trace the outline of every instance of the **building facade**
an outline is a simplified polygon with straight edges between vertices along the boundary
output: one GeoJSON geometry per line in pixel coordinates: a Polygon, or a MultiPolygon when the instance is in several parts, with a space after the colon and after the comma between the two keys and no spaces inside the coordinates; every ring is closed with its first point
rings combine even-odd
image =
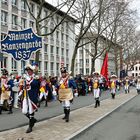
{"type": "Polygon", "coordinates": [[[130,69],[128,72],[128,76],[130,76],[135,77],[140,76],[140,63],[138,63],[134,65],[131,71],[130,69]]]}
{"type": "MultiPolygon", "coordinates": [[[[39,64],[39,71],[42,75],[53,76],[59,76],[59,71],[61,63],[62,62],[64,62],[64,65],[69,69],[71,63],[71,59],[75,42],[72,40],[75,40],[74,30],[75,26],[75,22],[73,18],[69,16],[67,16],[64,22],[58,27],[54,33],[48,36],[43,37],[43,46],[41,50],[40,49],[39,64]]],[[[1,14],[0,30],[1,40],[3,40],[6,36],[7,32],[10,30],[23,30],[28,28],[31,27],[36,34],[35,22],[34,18],[31,15],[24,0],[1,0],[0,5],[0,16],[1,14]]],[[[8,69],[9,73],[16,71],[21,76],[24,72],[24,68],[27,63],[33,63],[35,59],[35,53],[32,53],[31,58],[27,61],[22,60],[20,61],[15,61],[12,57],[11,55],[3,54],[3,59],[0,64],[0,68],[4,67],[8,69]]],[[[63,17],[64,13],[63,12],[59,10],[59,12],[53,16],[51,20],[47,21],[48,22],[44,21],[40,23],[46,27],[40,32],[45,33],[49,32],[55,27],[55,23],[59,22],[63,17]]],[[[36,17],[39,11],[39,6],[37,2],[37,0],[28,0],[31,11],[34,15],[36,17]]],[[[45,17],[50,13],[52,9],[56,8],[46,2],[41,13],[41,18],[45,17]]]]}
{"type": "MultiPolygon", "coordinates": [[[[82,47],[78,49],[78,51],[76,61],[76,74],[90,75],[92,73],[91,70],[92,62],[92,58],[90,54],[88,53],[90,52],[94,54],[95,51],[93,43],[88,43],[90,44],[85,45],[82,47]],[[86,49],[90,51],[89,52],[87,51],[86,50],[86,49]]],[[[114,47],[115,47],[113,43],[111,45],[110,51],[108,53],[108,74],[110,75],[116,73],[115,66],[115,60],[114,62],[115,58],[114,47]]],[[[105,54],[105,52],[95,60],[95,71],[100,73],[102,66],[105,54]]],[[[99,39],[98,48],[101,48],[99,49],[98,50],[98,55],[100,54],[99,51],[101,51],[106,47],[108,46],[108,40],[106,41],[107,40],[103,37],[100,37],[99,39]]],[[[85,44],[85,43],[90,41],[88,39],[89,37],[82,39],[82,43],[85,44]]],[[[118,62],[118,65],[120,65],[120,62],[118,62]]],[[[118,75],[119,73],[119,68],[118,70],[118,75]]],[[[93,39],[95,38],[93,37],[92,37],[93,39]]]]}

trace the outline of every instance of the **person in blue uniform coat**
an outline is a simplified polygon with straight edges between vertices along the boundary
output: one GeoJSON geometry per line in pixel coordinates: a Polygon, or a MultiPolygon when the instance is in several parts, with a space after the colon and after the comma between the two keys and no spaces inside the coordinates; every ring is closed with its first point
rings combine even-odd
{"type": "Polygon", "coordinates": [[[34,117],[36,110],[37,112],[38,97],[39,87],[40,85],[38,81],[35,77],[34,72],[34,67],[32,65],[28,64],[25,68],[25,70],[27,73],[24,78],[23,85],[20,92],[19,93],[20,98],[22,95],[22,113],[26,115],[26,116],[29,120],[29,126],[26,132],[27,133],[33,132],[32,131],[32,129],[37,120],[34,117]]]}
{"type": "Polygon", "coordinates": [[[62,118],[67,122],[69,122],[70,109],[70,105],[73,100],[73,90],[76,90],[76,83],[75,85],[74,80],[70,80],[69,77],[70,77],[70,73],[68,73],[65,67],[63,67],[59,70],[61,70],[61,73],[62,77],[60,78],[59,87],[59,91],[58,89],[59,95],[60,96],[60,93],[62,97],[64,95],[64,98],[62,98],[64,100],[60,100],[62,99],[60,98],[59,99],[62,103],[63,109],[64,107],[64,112],[65,116],[62,118]],[[69,98],[69,97],[70,94],[71,98],[69,98]],[[68,96],[65,96],[67,94],[68,96]]]}

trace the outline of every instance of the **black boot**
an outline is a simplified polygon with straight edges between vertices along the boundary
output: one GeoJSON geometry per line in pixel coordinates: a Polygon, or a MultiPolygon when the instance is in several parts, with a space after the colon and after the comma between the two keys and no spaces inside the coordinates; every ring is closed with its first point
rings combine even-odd
{"type": "Polygon", "coordinates": [[[12,114],[13,113],[12,110],[12,105],[9,105],[9,110],[8,114],[12,114]]]}
{"type": "Polygon", "coordinates": [[[100,101],[98,100],[97,99],[98,103],[97,101],[98,106],[100,106],[100,101]]]}
{"type": "Polygon", "coordinates": [[[66,119],[66,116],[67,110],[68,109],[64,108],[64,114],[65,116],[61,119],[66,119]]]}
{"type": "Polygon", "coordinates": [[[113,94],[113,99],[115,99],[115,94],[113,94]]]}
{"type": "Polygon", "coordinates": [[[111,93],[112,97],[112,99],[114,99],[114,95],[115,94],[111,93]]]}
{"type": "Polygon", "coordinates": [[[45,107],[49,106],[48,105],[48,103],[46,99],[45,101],[45,107]]]}
{"type": "Polygon", "coordinates": [[[40,108],[41,103],[40,99],[38,102],[38,107],[40,108]]]}
{"type": "Polygon", "coordinates": [[[0,106],[0,114],[2,114],[2,106],[0,106]]]}
{"type": "Polygon", "coordinates": [[[66,117],[65,121],[68,122],[69,122],[69,119],[70,109],[66,109],[66,117]]]}
{"type": "Polygon", "coordinates": [[[33,117],[29,119],[29,126],[26,132],[27,133],[33,132],[32,131],[32,129],[34,125],[37,120],[33,117]]]}
{"type": "Polygon", "coordinates": [[[98,102],[98,100],[96,99],[94,108],[97,108],[98,102]]]}

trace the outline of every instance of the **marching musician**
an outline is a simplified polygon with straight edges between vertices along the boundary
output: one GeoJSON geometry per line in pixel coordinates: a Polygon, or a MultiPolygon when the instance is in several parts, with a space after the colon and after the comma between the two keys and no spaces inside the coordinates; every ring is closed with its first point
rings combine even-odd
{"type": "Polygon", "coordinates": [[[32,65],[28,64],[25,68],[25,70],[27,73],[24,78],[24,79],[22,87],[20,84],[20,89],[21,89],[19,93],[19,97],[22,97],[23,101],[22,99],[22,113],[26,115],[26,116],[29,120],[29,126],[26,132],[27,133],[33,132],[32,131],[32,129],[37,120],[34,117],[36,111],[37,111],[38,95],[39,87],[39,83],[37,79],[35,78],[34,71],[34,67],[32,65]]]}
{"type": "Polygon", "coordinates": [[[126,95],[128,92],[129,94],[129,86],[130,84],[129,77],[127,76],[124,81],[124,87],[126,95]]]}
{"type": "Polygon", "coordinates": [[[0,102],[0,114],[2,114],[2,109],[4,101],[7,100],[9,106],[9,110],[8,114],[14,113],[12,111],[12,104],[13,98],[12,97],[11,88],[10,84],[8,80],[8,73],[7,69],[3,69],[2,71],[1,82],[1,86],[0,87],[1,87],[0,102]]]}
{"type": "Polygon", "coordinates": [[[45,107],[49,106],[48,105],[47,101],[48,91],[46,87],[47,83],[46,78],[44,75],[41,80],[40,86],[40,90],[39,103],[38,107],[40,107],[40,104],[44,96],[45,102],[45,107]]]}
{"type": "Polygon", "coordinates": [[[100,99],[99,101],[100,95],[100,90],[99,85],[100,87],[99,80],[99,73],[98,72],[94,72],[93,75],[94,76],[93,79],[93,91],[95,102],[95,107],[96,109],[99,105],[100,107],[100,99]]]}
{"type": "Polygon", "coordinates": [[[60,78],[59,87],[58,94],[59,92],[59,99],[61,103],[62,101],[62,105],[64,109],[64,113],[65,115],[63,119],[67,122],[69,122],[70,108],[70,104],[73,99],[73,96],[72,87],[75,91],[76,89],[76,84],[72,81],[74,80],[69,80],[70,73],[67,72],[66,67],[62,67],[60,68],[62,77],[60,78]]]}
{"type": "Polygon", "coordinates": [[[136,81],[136,85],[137,93],[140,94],[140,76],[138,76],[136,81]]]}
{"type": "Polygon", "coordinates": [[[115,99],[116,91],[116,82],[117,76],[113,74],[114,75],[111,75],[109,87],[110,87],[111,95],[112,95],[112,99],[115,99]]]}

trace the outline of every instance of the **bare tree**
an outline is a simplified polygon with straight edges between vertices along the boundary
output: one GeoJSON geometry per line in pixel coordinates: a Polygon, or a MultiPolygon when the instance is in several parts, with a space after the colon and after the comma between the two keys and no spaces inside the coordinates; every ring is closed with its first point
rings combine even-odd
{"type": "MultiPolygon", "coordinates": [[[[48,3],[44,0],[32,0],[38,3],[38,11],[36,17],[33,12],[32,14],[31,6],[28,0],[25,0],[26,4],[28,8],[28,10],[30,14],[33,18],[35,22],[36,29],[36,33],[40,36],[48,36],[54,33],[59,26],[64,22],[66,22],[67,18],[70,20],[73,20],[75,22],[77,21],[72,18],[73,17],[68,16],[69,13],[72,7],[76,1],[77,0],[71,0],[73,1],[67,0],[62,1],[55,6],[53,6],[48,3]],[[49,22],[50,22],[55,26],[51,27],[51,30],[46,32],[42,32],[43,29],[46,29],[46,27],[49,22]],[[43,11],[43,9],[44,7],[49,9],[50,11],[50,12],[46,14],[48,15],[44,15],[44,17],[41,16],[43,11]],[[58,21],[55,20],[54,17],[56,15],[58,14],[62,15],[62,18],[58,21]],[[60,11],[65,7],[67,8],[66,12],[60,11]]],[[[35,61],[38,62],[39,60],[39,51],[37,51],[36,54],[35,61]]]]}

